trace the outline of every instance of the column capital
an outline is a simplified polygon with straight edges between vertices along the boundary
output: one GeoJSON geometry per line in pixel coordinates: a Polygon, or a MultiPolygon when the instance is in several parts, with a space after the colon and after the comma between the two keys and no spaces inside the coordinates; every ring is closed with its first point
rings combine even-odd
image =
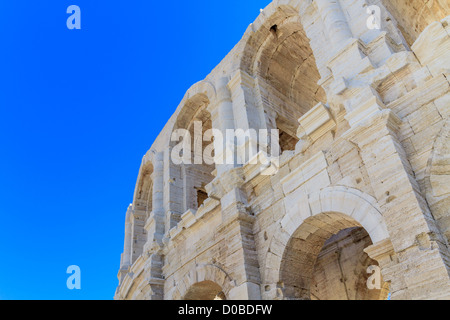
{"type": "Polygon", "coordinates": [[[322,103],[319,103],[309,111],[298,120],[300,126],[297,135],[301,140],[305,134],[309,136],[312,142],[316,141],[321,137],[328,132],[336,128],[336,123],[332,117],[328,107],[322,103]]]}
{"type": "Polygon", "coordinates": [[[371,258],[377,261],[382,261],[389,257],[389,260],[391,256],[395,254],[394,248],[392,243],[390,239],[385,239],[364,249],[364,253],[365,251],[369,256],[371,258]]]}
{"type": "Polygon", "coordinates": [[[379,138],[388,135],[392,135],[392,137],[396,137],[400,126],[402,123],[401,119],[390,109],[385,109],[383,110],[375,110],[359,122],[354,124],[350,129],[343,134],[343,138],[357,144],[361,147],[370,144],[375,140],[379,140],[379,138]]]}

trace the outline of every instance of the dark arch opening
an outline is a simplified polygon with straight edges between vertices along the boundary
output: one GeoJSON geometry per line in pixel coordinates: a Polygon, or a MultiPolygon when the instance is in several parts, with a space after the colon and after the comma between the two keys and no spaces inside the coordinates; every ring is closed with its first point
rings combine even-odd
{"type": "Polygon", "coordinates": [[[184,298],[184,300],[201,300],[205,301],[210,300],[226,300],[226,297],[221,288],[218,284],[212,281],[205,281],[194,284],[189,289],[184,298]]]}
{"type": "Polygon", "coordinates": [[[294,150],[297,142],[298,119],[320,102],[326,103],[326,94],[324,90],[318,83],[321,78],[311,46],[296,10],[288,6],[279,6],[277,10],[251,38],[248,43],[246,53],[243,60],[242,68],[256,78],[259,89],[261,102],[266,113],[276,115],[274,126],[280,130],[280,143],[281,151],[294,150]]]}
{"type": "Polygon", "coordinates": [[[147,240],[147,233],[144,227],[153,209],[153,182],[152,178],[153,170],[153,164],[149,162],[142,166],[137,186],[134,202],[132,225],[131,262],[134,263],[143,252],[143,248],[147,240]]]}
{"type": "Polygon", "coordinates": [[[384,284],[380,277],[380,290],[367,287],[367,281],[371,275],[367,271],[369,266],[378,266],[377,262],[369,257],[363,250],[373,244],[366,230],[353,219],[337,213],[323,213],[317,216],[307,219],[294,233],[289,241],[284,253],[281,265],[279,286],[286,300],[375,300],[387,298],[387,292],[383,290],[384,284]]]}
{"type": "MultiPolygon", "coordinates": [[[[215,178],[216,168],[214,161],[214,149],[209,150],[213,145],[213,141],[203,141],[212,128],[212,122],[211,115],[207,108],[211,102],[205,94],[197,94],[186,101],[175,123],[173,131],[184,130],[187,135],[180,137],[178,141],[171,141],[171,148],[181,144],[187,139],[190,146],[189,163],[182,162],[182,164],[171,166],[172,188],[175,188],[182,197],[173,200],[177,205],[173,207],[170,227],[173,227],[180,219],[182,214],[190,209],[195,210],[199,209],[204,203],[209,198],[205,187],[215,178]]],[[[179,154],[180,158],[185,156],[184,149],[179,154]]]]}

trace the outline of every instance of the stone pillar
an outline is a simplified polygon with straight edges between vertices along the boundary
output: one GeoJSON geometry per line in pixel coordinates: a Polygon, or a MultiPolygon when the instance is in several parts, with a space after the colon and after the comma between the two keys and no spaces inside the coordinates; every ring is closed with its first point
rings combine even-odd
{"type": "Polygon", "coordinates": [[[164,296],[164,282],[162,273],[163,259],[161,252],[165,230],[165,223],[164,214],[165,216],[163,191],[164,185],[164,153],[156,153],[154,159],[154,170],[152,175],[153,187],[152,193],[153,201],[153,209],[149,217],[145,226],[148,236],[147,242],[144,248],[144,256],[146,259],[144,268],[146,276],[146,280],[148,287],[145,299],[152,300],[162,300],[164,296]]]}
{"type": "Polygon", "coordinates": [[[340,46],[352,38],[352,33],[349,27],[346,19],[338,0],[316,0],[317,5],[318,9],[326,28],[328,34],[331,41],[333,45],[334,50],[338,50],[340,46]]]}
{"type": "Polygon", "coordinates": [[[132,209],[132,205],[130,205],[127,210],[126,216],[125,231],[124,249],[123,254],[122,266],[126,268],[131,265],[131,248],[132,226],[131,219],[132,209]]]}
{"type": "Polygon", "coordinates": [[[164,219],[165,235],[168,235],[171,229],[176,226],[181,219],[181,215],[185,212],[185,205],[184,184],[182,171],[184,164],[179,165],[175,165],[171,158],[172,147],[168,147],[164,152],[163,171],[163,182],[164,194],[163,198],[164,208],[164,219]]]}
{"type": "MultiPolygon", "coordinates": [[[[255,104],[253,95],[254,87],[254,79],[244,72],[239,70],[232,77],[228,85],[232,98],[233,109],[235,125],[235,130],[241,130],[245,133],[250,133],[250,128],[254,129],[254,133],[258,134],[257,130],[264,127],[262,124],[261,114],[255,104]]],[[[237,155],[239,163],[244,164],[248,162],[251,158],[257,154],[258,148],[258,138],[257,137],[247,137],[244,144],[237,145],[237,155]]]]}
{"type": "Polygon", "coordinates": [[[233,105],[228,87],[228,78],[222,78],[218,80],[217,91],[217,100],[215,105],[208,105],[208,111],[210,112],[212,120],[212,128],[221,132],[221,136],[215,136],[214,143],[215,158],[217,173],[218,177],[227,171],[235,167],[236,166],[233,157],[235,150],[234,140],[227,139],[226,131],[235,129],[235,123],[233,109],[233,105]]]}
{"type": "Polygon", "coordinates": [[[393,246],[391,240],[387,239],[378,243],[377,243],[370,246],[364,250],[369,256],[371,258],[377,261],[381,270],[383,281],[389,283],[389,291],[393,293],[393,298],[396,299],[407,298],[408,296],[405,291],[406,285],[402,269],[403,265],[399,262],[399,258],[395,251],[393,246]]]}
{"type": "Polygon", "coordinates": [[[131,203],[129,207],[128,207],[126,215],[125,230],[124,249],[121,257],[121,261],[120,270],[118,275],[119,283],[121,283],[123,279],[123,278],[128,272],[128,270],[131,265],[131,252],[132,230],[132,225],[130,219],[131,219],[132,207],[131,203]]]}
{"type": "Polygon", "coordinates": [[[131,250],[130,248],[131,254],[131,265],[135,262],[143,252],[143,247],[147,241],[147,237],[144,233],[144,227],[146,222],[146,218],[147,214],[146,210],[141,207],[134,207],[131,212],[130,219],[132,224],[131,229],[132,229],[131,250]]]}
{"type": "Polygon", "coordinates": [[[219,234],[226,239],[228,255],[223,263],[231,273],[232,277],[235,281],[235,287],[227,294],[230,300],[261,300],[260,282],[260,272],[253,232],[253,226],[255,218],[249,210],[245,192],[238,187],[243,180],[241,174],[241,168],[237,168],[224,177],[221,183],[225,186],[226,194],[220,197],[222,210],[222,224],[218,231],[219,234]]]}
{"type": "Polygon", "coordinates": [[[155,156],[153,166],[154,166],[154,170],[151,177],[153,182],[152,199],[152,210],[146,223],[145,228],[147,232],[147,242],[144,251],[147,251],[149,247],[152,247],[155,240],[158,244],[162,244],[163,237],[165,232],[164,217],[165,212],[164,209],[164,195],[163,191],[164,185],[164,153],[156,153],[155,156]]]}
{"type": "Polygon", "coordinates": [[[450,299],[450,287],[448,250],[432,216],[425,200],[421,194],[405,152],[397,137],[401,120],[390,110],[380,108],[378,112],[372,111],[358,121],[351,122],[353,127],[344,135],[350,140],[358,145],[360,153],[366,167],[374,193],[386,223],[394,251],[397,257],[399,265],[395,267],[395,271],[387,276],[392,282],[393,289],[392,294],[392,299],[450,299]]]}

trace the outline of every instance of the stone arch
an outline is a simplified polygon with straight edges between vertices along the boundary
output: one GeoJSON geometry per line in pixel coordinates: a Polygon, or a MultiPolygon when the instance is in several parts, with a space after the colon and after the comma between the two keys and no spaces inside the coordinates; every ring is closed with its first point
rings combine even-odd
{"type": "Polygon", "coordinates": [[[136,185],[133,206],[135,209],[145,211],[147,218],[152,210],[152,192],[153,183],[152,179],[153,169],[153,163],[150,161],[143,161],[138,177],[138,180],[136,185]]]}
{"type": "Polygon", "coordinates": [[[187,91],[175,113],[175,120],[170,128],[170,132],[180,128],[186,128],[188,124],[187,119],[191,119],[195,114],[205,103],[207,105],[216,103],[216,88],[210,81],[204,80],[195,84],[187,91]]]}
{"type": "Polygon", "coordinates": [[[327,100],[325,90],[318,84],[320,79],[330,72],[325,64],[327,53],[324,49],[327,45],[325,28],[314,3],[310,1],[291,1],[289,5],[275,1],[266,8],[252,26],[254,31],[247,39],[240,63],[241,70],[253,77],[255,82],[257,103],[264,110],[266,119],[266,126],[271,129],[280,129],[280,143],[281,151],[288,150],[294,150],[297,142],[298,119],[320,102],[325,104],[327,100]],[[313,44],[309,37],[312,33],[315,39],[313,44]],[[303,27],[308,24],[308,31],[303,27]],[[315,58],[320,57],[320,64],[315,58]]]}
{"type": "Polygon", "coordinates": [[[435,140],[427,166],[425,177],[425,188],[427,201],[434,217],[437,222],[440,229],[450,243],[450,155],[450,120],[447,119],[435,140]]]}
{"type": "Polygon", "coordinates": [[[358,190],[344,187],[329,187],[305,197],[299,199],[299,207],[287,209],[286,213],[272,239],[266,257],[266,268],[263,272],[266,292],[262,294],[271,299],[276,297],[281,298],[286,295],[294,296],[298,298],[307,298],[309,294],[308,288],[302,288],[296,292],[297,288],[289,287],[290,283],[284,283],[286,274],[290,272],[289,268],[282,265],[286,259],[298,259],[299,257],[289,257],[289,247],[293,246],[305,251],[303,253],[302,261],[298,261],[304,267],[303,272],[307,274],[295,279],[300,287],[307,287],[308,284],[307,278],[311,273],[316,257],[327,239],[345,229],[354,228],[364,228],[370,237],[371,241],[375,244],[390,238],[382,215],[374,198],[358,190]]]}
{"type": "Polygon", "coordinates": [[[215,105],[218,99],[215,85],[210,81],[206,79],[192,85],[187,91],[168,122],[163,129],[161,133],[155,141],[148,153],[154,152],[155,151],[160,152],[171,145],[171,135],[173,131],[183,126],[179,119],[191,116],[192,110],[184,107],[188,101],[194,101],[198,98],[201,97],[209,103],[215,105]]]}
{"type": "MultiPolygon", "coordinates": [[[[320,56],[322,52],[320,48],[329,46],[329,35],[317,10],[316,4],[311,0],[290,0],[292,1],[275,0],[270,3],[250,26],[246,34],[244,47],[242,51],[239,63],[242,70],[250,75],[255,75],[255,70],[258,66],[257,62],[261,52],[261,46],[269,40],[269,36],[274,33],[272,27],[275,25],[285,25],[291,22],[296,22],[302,24],[302,29],[307,35],[308,39],[311,39],[314,31],[315,40],[311,44],[315,56],[320,56]],[[312,29],[304,30],[306,26],[310,27],[314,24],[315,25],[312,29]]],[[[326,58],[322,63],[327,63],[326,58]]],[[[327,48],[321,49],[326,52],[327,48]]],[[[298,26],[296,31],[299,31],[298,26]]]]}
{"type": "MultiPolygon", "coordinates": [[[[297,298],[295,294],[303,295],[313,300],[383,300],[388,296],[382,290],[383,280],[381,276],[376,279],[380,281],[380,288],[369,289],[367,283],[371,274],[367,273],[369,268],[372,272],[380,270],[371,269],[379,263],[371,258],[364,250],[372,245],[370,237],[364,228],[356,226],[344,229],[325,240],[320,239],[308,238],[303,242],[308,244],[307,255],[303,256],[298,250],[290,250],[291,257],[296,255],[292,252],[297,251],[297,258],[312,258],[307,263],[298,265],[298,261],[284,262],[282,270],[287,271],[288,281],[292,279],[290,283],[283,278],[279,279],[284,285],[284,293],[286,298],[297,298]],[[307,290],[298,290],[296,276],[302,276],[301,283],[307,286],[307,290]],[[288,293],[289,285],[296,289],[288,293]],[[292,275],[292,267],[297,267],[292,275]],[[317,248],[313,248],[313,244],[317,244],[317,248]],[[311,271],[307,270],[309,264],[311,271]],[[306,276],[309,271],[309,277],[306,276]]],[[[294,236],[290,243],[297,244],[302,242],[294,236]]],[[[325,238],[330,234],[324,234],[325,238]]],[[[339,226],[340,229],[346,226],[339,226]]]]}
{"type": "Polygon", "coordinates": [[[221,286],[216,283],[212,281],[207,280],[205,281],[199,282],[190,287],[190,288],[182,300],[226,300],[226,297],[222,290],[221,286]]]}
{"type": "MultiPolygon", "coordinates": [[[[202,265],[198,265],[186,274],[181,282],[176,284],[175,290],[169,299],[174,300],[180,300],[185,299],[186,296],[192,293],[191,289],[200,287],[208,292],[212,288],[214,292],[214,289],[221,288],[219,293],[223,293],[223,298],[228,299],[230,291],[235,287],[235,283],[228,274],[221,268],[215,265],[209,264],[202,265]]],[[[196,298],[191,296],[190,298],[196,298]]]]}
{"type": "Polygon", "coordinates": [[[139,172],[134,193],[133,202],[131,206],[131,211],[127,215],[127,220],[129,220],[130,238],[130,244],[131,264],[133,264],[143,252],[144,245],[147,241],[147,233],[144,227],[153,209],[153,173],[154,169],[153,162],[153,153],[149,152],[143,159],[139,172]]]}
{"type": "Polygon", "coordinates": [[[183,161],[173,169],[179,171],[178,175],[181,179],[179,186],[184,191],[183,203],[180,204],[184,211],[190,209],[197,210],[203,203],[207,196],[206,187],[214,178],[215,173],[214,152],[207,152],[206,148],[212,145],[212,141],[207,142],[203,140],[207,132],[213,129],[211,113],[207,110],[211,100],[204,94],[197,94],[185,102],[184,108],[177,119],[173,133],[177,130],[185,130],[184,136],[180,136],[181,140],[171,142],[171,146],[175,148],[178,144],[182,145],[187,141],[190,147],[187,162],[184,158],[187,152],[184,146],[181,152],[177,151],[177,153],[183,161]],[[207,159],[204,155],[208,155],[207,159]]]}
{"type": "Polygon", "coordinates": [[[181,195],[176,198],[171,200],[170,217],[168,217],[166,227],[170,230],[179,222],[183,213],[190,209],[195,211],[208,199],[208,195],[206,191],[206,186],[214,179],[215,169],[215,165],[213,160],[214,150],[211,151],[211,156],[207,158],[203,156],[209,152],[205,149],[211,146],[213,142],[203,141],[206,132],[210,132],[212,128],[212,117],[208,107],[215,104],[217,96],[215,86],[210,82],[206,80],[196,84],[189,89],[182,101],[174,117],[168,132],[169,140],[168,145],[170,149],[170,156],[169,173],[171,182],[169,188],[174,191],[169,191],[170,194],[176,194],[181,195]],[[185,148],[183,143],[187,143],[190,147],[190,153],[185,148]],[[200,138],[195,134],[201,129],[200,138]],[[174,162],[174,156],[178,158],[174,162]],[[201,147],[197,147],[199,143],[201,147]]]}
{"type": "Polygon", "coordinates": [[[440,21],[450,14],[450,3],[446,0],[432,0],[428,1],[418,0],[380,0],[383,4],[398,23],[398,27],[407,42],[410,46],[414,43],[427,26],[436,21],[440,21]]]}

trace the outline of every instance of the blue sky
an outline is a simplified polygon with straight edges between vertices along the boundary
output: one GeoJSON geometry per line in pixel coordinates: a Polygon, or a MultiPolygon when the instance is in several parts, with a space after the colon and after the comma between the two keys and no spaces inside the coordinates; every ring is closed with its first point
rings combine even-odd
{"type": "Polygon", "coordinates": [[[139,0],[120,1],[88,0],[54,0],[24,1],[0,1],[0,243],[0,299],[112,299],[117,285],[117,275],[123,244],[125,211],[132,198],[140,161],[191,85],[205,77],[239,41],[247,27],[270,0],[226,0],[163,1],[139,0]],[[67,7],[74,4],[81,8],[81,30],[67,30],[67,7]],[[68,290],[66,268],[77,264],[81,269],[81,290],[68,290]]]}

